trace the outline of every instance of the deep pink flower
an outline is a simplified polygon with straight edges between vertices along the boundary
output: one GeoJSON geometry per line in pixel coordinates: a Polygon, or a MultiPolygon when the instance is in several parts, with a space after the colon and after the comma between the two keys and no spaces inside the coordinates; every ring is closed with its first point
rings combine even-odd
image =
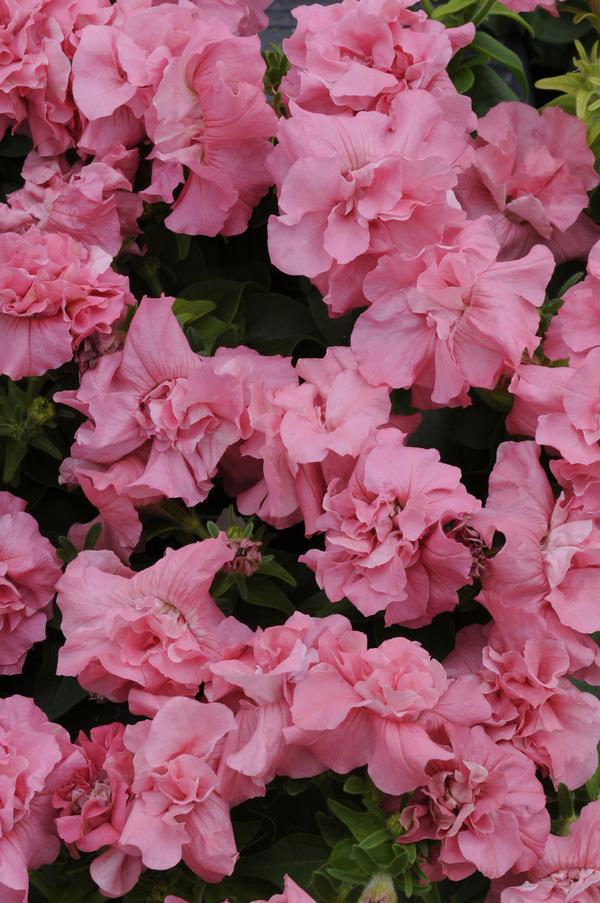
{"type": "Polygon", "coordinates": [[[62,613],[62,629],[67,641],[60,651],[58,673],[75,675],[86,689],[118,701],[127,700],[136,713],[153,713],[164,698],[176,695],[195,696],[208,673],[207,664],[233,653],[248,640],[249,629],[233,618],[225,618],[208,592],[213,579],[222,565],[234,557],[223,536],[166,552],[165,558],[137,574],[122,565],[112,552],[82,552],[67,568],[58,585],[58,604],[62,613]]]}
{"type": "Polygon", "coordinates": [[[167,701],[151,722],[147,720],[126,727],[124,744],[133,752],[134,778],[132,787],[134,800],[121,835],[122,844],[137,854],[146,867],[161,870],[172,868],[182,859],[193,872],[206,881],[217,882],[232,872],[237,856],[228,805],[218,793],[217,776],[213,767],[217,745],[235,726],[234,716],[227,707],[218,703],[203,703],[179,697],[167,701]]]}
{"type": "MultiPolygon", "coordinates": [[[[199,357],[192,351],[171,309],[172,299],[143,299],[129,328],[122,351],[102,358],[94,369],[86,371],[78,391],[58,393],[57,399],[79,410],[89,418],[79,429],[72,450],[72,457],[106,468],[136,455],[144,461],[144,470],[126,485],[117,480],[117,487],[129,500],[139,499],[139,505],[154,497],[182,498],[191,506],[207,497],[220,459],[226,449],[240,438],[243,390],[233,376],[216,374],[211,359],[199,357]]],[[[76,465],[70,469],[76,475],[76,465]]]]}
{"type": "Polygon", "coordinates": [[[0,233],[0,371],[13,379],[42,374],[71,360],[74,352],[85,339],[97,333],[109,333],[112,323],[124,313],[127,305],[134,303],[127,278],[103,267],[98,273],[93,256],[83,245],[66,235],[42,231],[33,226],[22,234],[0,233]]]}
{"type": "Polygon", "coordinates": [[[57,788],[53,797],[53,805],[58,811],[56,825],[59,836],[68,846],[72,855],[78,858],[79,852],[94,852],[103,847],[109,847],[91,862],[90,871],[103,893],[109,896],[121,896],[137,881],[141,867],[139,860],[126,854],[119,846],[120,837],[132,804],[133,755],[123,744],[125,725],[115,723],[92,728],[89,737],[81,731],[76,745],[83,757],[83,763],[70,775],[67,783],[57,788]]]}
{"type": "MultiPolygon", "coordinates": [[[[456,193],[462,206],[473,220],[489,214],[505,259],[520,258],[539,242],[547,243],[559,262],[577,257],[585,257],[600,235],[598,227],[582,212],[588,205],[588,192],[598,184],[598,176],[594,170],[594,157],[587,144],[585,123],[555,106],[539,112],[529,104],[517,102],[502,102],[493,107],[478,123],[473,155],[468,157],[468,165],[460,178],[456,193]]],[[[538,3],[511,3],[511,8],[530,9],[538,3]]]]}
{"type": "Polygon", "coordinates": [[[524,884],[503,889],[500,895],[501,903],[596,903],[600,898],[600,801],[594,801],[585,806],[577,819],[571,826],[568,836],[550,835],[543,854],[528,872],[524,884]]]}
{"type": "Polygon", "coordinates": [[[50,542],[40,534],[37,522],[25,512],[26,502],[7,492],[0,492],[0,674],[20,674],[27,653],[33,644],[44,639],[56,583],[61,573],[60,563],[50,542]]]}
{"type": "Polygon", "coordinates": [[[438,451],[404,446],[404,433],[392,428],[377,430],[363,449],[349,477],[331,481],[323,502],[324,514],[317,520],[317,528],[325,533],[325,551],[313,549],[299,559],[315,570],[318,582],[333,603],[346,596],[365,616],[385,610],[386,624],[400,623],[414,627],[428,623],[436,614],[456,607],[456,590],[470,582],[473,558],[469,549],[457,536],[449,535],[448,528],[466,521],[481,505],[460,483],[460,470],[440,462],[438,451]]]}
{"type": "Polygon", "coordinates": [[[531,355],[538,346],[539,307],[544,299],[545,288],[554,268],[553,257],[549,250],[539,245],[518,261],[498,262],[499,245],[488,221],[483,219],[466,227],[451,246],[442,245],[432,246],[419,258],[407,262],[400,254],[386,255],[366,278],[364,290],[372,305],[359,319],[353,331],[352,342],[362,372],[372,383],[404,388],[415,386],[428,393],[435,404],[467,404],[469,387],[494,388],[501,374],[516,370],[526,349],[531,355]]]}
{"type": "Polygon", "coordinates": [[[403,638],[386,640],[377,648],[367,649],[367,636],[362,632],[349,630],[337,637],[326,631],[317,643],[319,661],[296,686],[291,712],[294,726],[283,731],[288,741],[308,746],[328,767],[341,774],[366,764],[373,782],[386,793],[401,794],[419,787],[426,779],[426,766],[429,761],[452,759],[452,753],[431,736],[437,726],[455,723],[471,725],[487,717],[490,710],[471,678],[449,681],[441,664],[432,659],[419,644],[403,638]]]}
{"type": "Polygon", "coordinates": [[[559,638],[548,634],[528,635],[532,623],[526,618],[516,618],[513,625],[507,624],[484,629],[477,625],[465,628],[458,635],[455,649],[443,664],[451,677],[476,674],[480,682],[480,687],[492,709],[492,715],[484,725],[487,733],[496,742],[509,741],[551,777],[556,788],[561,782],[573,789],[578,788],[594,774],[598,763],[597,745],[600,740],[600,702],[589,693],[580,692],[566,677],[570,667],[569,653],[559,638]]]}
{"type": "Polygon", "coordinates": [[[452,740],[453,753],[445,760],[431,760],[425,767],[427,778],[399,817],[406,831],[397,841],[407,843],[426,838],[442,842],[436,860],[444,875],[455,881],[463,879],[478,870],[488,877],[497,878],[512,869],[517,872],[531,868],[542,856],[550,825],[543,788],[536,778],[534,765],[528,758],[509,745],[494,743],[480,726],[469,729],[449,728],[452,740]]]}
{"type": "Polygon", "coordinates": [[[3,903],[28,903],[28,870],[34,870],[55,860],[60,850],[60,844],[56,831],[52,799],[55,789],[63,784],[81,763],[81,753],[72,745],[64,728],[48,721],[47,717],[29,698],[15,695],[0,700],[0,775],[1,797],[0,822],[0,893],[3,903]]]}
{"type": "Polygon", "coordinates": [[[304,109],[320,113],[357,112],[363,110],[378,110],[385,113],[394,97],[406,89],[423,89],[431,92],[443,108],[445,117],[465,129],[475,127],[470,101],[457,93],[445,70],[454,53],[473,39],[474,29],[471,22],[458,28],[447,28],[430,18],[421,10],[411,10],[403,0],[345,0],[332,6],[313,5],[296,7],[293,14],[298,23],[294,34],[283,42],[283,49],[292,66],[282,83],[282,93],[304,109]]]}
{"type": "Polygon", "coordinates": [[[405,91],[393,100],[389,115],[376,112],[362,112],[354,116],[309,113],[291,103],[291,118],[279,120],[278,142],[268,162],[278,190],[280,215],[269,220],[269,246],[272,262],[286,273],[306,275],[315,281],[335,314],[365,303],[361,290],[364,277],[382,255],[394,249],[409,254],[418,254],[422,248],[439,240],[447,221],[456,219],[460,212],[450,205],[448,191],[457,183],[453,166],[466,149],[465,136],[444,120],[441,108],[428,91],[405,91]]]}

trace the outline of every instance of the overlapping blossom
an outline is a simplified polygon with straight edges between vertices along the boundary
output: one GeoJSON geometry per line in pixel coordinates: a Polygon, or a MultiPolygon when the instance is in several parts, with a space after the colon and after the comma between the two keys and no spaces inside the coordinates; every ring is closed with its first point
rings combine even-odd
{"type": "Polygon", "coordinates": [[[216,573],[235,554],[221,536],[166,553],[166,557],[138,574],[126,568],[112,552],[82,552],[68,567],[58,583],[58,604],[62,614],[62,628],[66,641],[60,652],[58,667],[59,673],[74,675],[87,690],[118,701],[128,700],[133,711],[151,714],[170,696],[195,696],[208,673],[207,665],[240,647],[248,640],[249,629],[235,619],[221,614],[208,590],[216,573]]]}
{"type": "Polygon", "coordinates": [[[25,510],[27,502],[7,492],[0,492],[0,674],[18,674],[21,670],[27,653],[33,644],[44,639],[56,582],[60,575],[60,563],[50,542],[40,534],[37,522],[25,510]]]}
{"type": "Polygon", "coordinates": [[[310,113],[291,103],[291,118],[279,121],[278,144],[268,160],[278,191],[280,213],[269,222],[269,248],[272,262],[285,272],[310,276],[321,291],[333,314],[339,314],[365,303],[362,288],[365,276],[374,268],[379,258],[393,249],[416,255],[427,245],[441,239],[447,224],[461,219],[447,192],[456,185],[457,176],[453,166],[467,149],[464,134],[445,120],[440,106],[427,90],[403,91],[393,100],[388,114],[373,111],[357,113],[355,117],[310,113]]]}
{"type": "Polygon", "coordinates": [[[441,463],[437,451],[406,447],[404,434],[395,428],[379,429],[364,447],[351,473],[332,480],[323,501],[324,514],[316,521],[317,528],[325,533],[325,550],[311,549],[301,559],[316,572],[317,580],[333,603],[346,597],[366,616],[384,610],[386,624],[399,623],[414,627],[428,623],[435,615],[456,607],[456,591],[470,582],[474,561],[468,542],[461,542],[460,526],[466,526],[481,504],[462,486],[458,469],[441,463]]]}
{"type": "Polygon", "coordinates": [[[489,215],[500,244],[504,259],[519,259],[536,244],[546,242],[559,261],[585,257],[600,236],[598,226],[583,212],[588,205],[588,192],[598,184],[598,176],[594,170],[594,156],[587,144],[585,124],[556,107],[538,112],[528,104],[513,102],[498,103],[478,121],[474,152],[460,177],[456,194],[471,219],[489,215]]]}
{"type": "Polygon", "coordinates": [[[127,306],[134,303],[127,278],[106,268],[106,262],[98,269],[92,252],[67,234],[40,231],[37,226],[32,226],[22,234],[8,232],[0,235],[0,371],[13,379],[42,374],[71,360],[75,351],[90,337],[110,333],[112,324],[124,314],[127,306]]]}

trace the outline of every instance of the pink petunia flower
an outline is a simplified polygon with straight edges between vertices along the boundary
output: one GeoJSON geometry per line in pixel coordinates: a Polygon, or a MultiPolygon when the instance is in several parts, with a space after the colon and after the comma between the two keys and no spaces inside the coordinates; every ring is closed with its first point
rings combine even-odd
{"type": "Polygon", "coordinates": [[[571,826],[568,836],[549,835],[543,854],[528,872],[524,884],[506,887],[500,893],[501,903],[577,903],[596,903],[600,896],[600,843],[599,839],[600,817],[600,801],[594,801],[585,806],[577,819],[571,826]]]}
{"type": "Polygon", "coordinates": [[[426,765],[432,760],[446,761],[452,758],[444,732],[436,740],[432,736],[439,726],[456,723],[469,726],[489,716],[490,709],[471,678],[449,681],[441,664],[432,659],[419,644],[400,637],[385,641],[377,648],[367,649],[367,637],[363,632],[348,630],[337,637],[326,631],[317,644],[319,660],[296,686],[291,711],[293,726],[284,730],[287,741],[306,746],[330,768],[341,774],[366,764],[373,782],[386,793],[401,794],[421,786],[426,780],[426,765]]]}
{"type": "MultiPolygon", "coordinates": [[[[165,224],[175,231],[193,235],[239,234],[245,230],[253,207],[269,188],[270,179],[264,165],[277,119],[262,90],[265,65],[260,55],[260,42],[256,36],[235,36],[226,22],[214,15],[223,4],[164,3],[116,8],[110,23],[90,26],[83,28],[73,62],[73,94],[86,123],[79,145],[82,150],[103,156],[116,144],[131,148],[146,136],[154,145],[149,158],[154,161],[151,184],[142,192],[143,199],[173,204],[165,224]],[[174,201],[174,190],[183,184],[183,189],[174,201]]],[[[241,30],[252,31],[250,6],[248,23],[241,30]]],[[[236,16],[241,10],[234,3],[236,16]]]]}
{"type": "Polygon", "coordinates": [[[112,552],[82,552],[68,567],[58,583],[58,604],[62,614],[62,628],[66,641],[59,654],[58,672],[75,676],[85,688],[117,701],[127,700],[136,713],[153,714],[164,699],[175,695],[196,696],[201,682],[208,676],[208,663],[236,653],[248,639],[250,631],[233,617],[225,618],[208,592],[215,573],[234,556],[223,536],[166,552],[165,558],[137,574],[124,566],[112,552]]]}
{"type": "Polygon", "coordinates": [[[564,295],[564,301],[557,314],[552,318],[544,340],[544,354],[554,360],[567,359],[572,366],[577,366],[583,362],[588,351],[600,347],[600,241],[591,250],[587,264],[587,275],[584,280],[568,289],[564,295]]]}
{"type": "Polygon", "coordinates": [[[412,10],[401,0],[345,0],[330,6],[314,5],[298,7],[292,12],[298,24],[294,34],[283,42],[283,49],[292,67],[283,80],[281,90],[285,97],[306,110],[325,114],[371,110],[387,112],[394,97],[406,90],[427,90],[438,100],[447,118],[465,131],[474,129],[476,125],[469,100],[458,93],[450,81],[446,69],[453,55],[473,39],[474,29],[471,23],[457,28],[447,28],[430,18],[421,10],[412,10]]]}
{"type": "Polygon", "coordinates": [[[452,529],[468,521],[480,506],[478,500],[469,494],[461,483],[458,469],[440,462],[438,451],[404,446],[404,433],[392,428],[377,430],[363,449],[349,477],[331,480],[323,503],[324,513],[317,521],[317,528],[325,533],[325,551],[312,549],[299,559],[316,572],[318,582],[333,603],[346,596],[365,616],[385,610],[386,625],[398,623],[413,627],[429,623],[435,615],[455,608],[457,590],[470,582],[474,559],[469,548],[452,529]]]}
{"type": "Polygon", "coordinates": [[[350,629],[350,622],[342,616],[334,615],[324,618],[313,618],[297,611],[282,625],[256,630],[244,649],[234,658],[223,658],[210,665],[211,679],[204,685],[208,700],[224,700],[235,712],[238,731],[230,737],[222,751],[220,778],[221,793],[232,803],[265,792],[265,785],[279,774],[295,777],[309,777],[325,770],[323,763],[311,750],[286,741],[283,730],[293,724],[290,712],[295,690],[305,678],[309,668],[319,661],[317,646],[325,635],[333,640],[350,629]]]}
{"type": "Polygon", "coordinates": [[[365,277],[383,254],[395,249],[413,255],[440,239],[447,223],[461,217],[447,192],[457,183],[453,166],[466,149],[465,136],[446,121],[439,105],[428,91],[406,91],[395,97],[388,115],[376,112],[360,112],[356,116],[313,114],[291,104],[291,118],[279,120],[278,143],[268,160],[278,191],[280,215],[269,220],[269,246],[272,262],[284,272],[309,276],[323,292],[332,312],[338,314],[365,303],[361,288],[365,277]]]}
{"type": "Polygon", "coordinates": [[[19,213],[26,217],[28,224],[34,224],[46,232],[56,232],[68,235],[89,249],[96,268],[101,272],[109,268],[125,240],[135,237],[139,231],[137,220],[143,209],[142,199],[133,190],[132,185],[139,159],[138,151],[121,149],[102,159],[98,159],[84,165],[80,162],[71,166],[64,157],[42,158],[33,150],[25,160],[22,173],[26,185],[8,196],[9,209],[5,211],[13,216],[19,213]]]}
{"type": "Polygon", "coordinates": [[[594,774],[598,763],[597,745],[600,740],[600,702],[589,693],[581,692],[565,677],[571,667],[569,654],[560,637],[542,633],[530,635],[532,621],[525,615],[508,622],[483,628],[476,624],[460,631],[454,650],[443,664],[450,677],[476,673],[480,687],[492,709],[491,717],[484,724],[487,734],[497,742],[507,741],[526,755],[550,777],[557,788],[561,782],[573,789],[578,788],[594,774]]]}
{"type": "MultiPolygon", "coordinates": [[[[157,497],[182,498],[190,506],[206,499],[223,452],[240,438],[243,390],[233,376],[216,374],[210,359],[198,356],[191,349],[171,309],[172,299],[143,299],[129,328],[122,351],[103,357],[94,369],[84,373],[79,390],[59,393],[56,398],[84,413],[89,418],[79,429],[71,452],[74,459],[105,468],[131,459],[132,454],[143,461],[143,472],[138,474],[133,466],[128,484],[117,478],[115,486],[125,497],[142,504],[157,497]]],[[[69,464],[70,474],[76,476],[78,464],[69,464]]]]}
{"type": "MultiPolygon", "coordinates": [[[[547,243],[559,262],[575,258],[585,258],[591,247],[600,237],[600,229],[582,212],[588,205],[588,192],[598,184],[598,176],[594,170],[594,156],[587,144],[585,123],[556,107],[548,108],[539,113],[533,106],[518,102],[503,102],[495,105],[478,123],[473,155],[465,158],[467,164],[456,188],[457,197],[471,219],[489,215],[505,259],[517,259],[528,253],[535,244],[547,243]]],[[[523,3],[517,7],[522,9],[529,4],[523,3]]]]}
{"type": "Polygon", "coordinates": [[[327,483],[346,468],[346,463],[356,457],[374,429],[388,423],[391,409],[388,389],[370,386],[359,372],[354,354],[348,347],[329,347],[323,359],[299,359],[294,376],[276,388],[248,381],[248,434],[235,451],[235,455],[225,466],[236,471],[237,480],[227,479],[227,486],[237,497],[238,508],[243,515],[255,513],[274,526],[288,526],[303,519],[307,536],[315,532],[317,519],[322,513],[322,501],[327,483]],[[236,464],[247,477],[246,484],[240,479],[240,469],[236,464]],[[301,385],[298,381],[299,376],[305,380],[301,385]]]}
{"type": "Polygon", "coordinates": [[[444,760],[432,760],[425,767],[427,778],[399,817],[406,831],[397,840],[401,843],[410,843],[425,838],[440,841],[442,845],[434,858],[443,875],[455,881],[461,880],[478,871],[490,878],[502,877],[507,871],[523,872],[532,867],[542,855],[550,827],[544,791],[536,777],[533,762],[509,745],[494,743],[480,726],[470,729],[450,728],[453,753],[444,760]]]}
{"type": "Polygon", "coordinates": [[[50,542],[40,534],[37,522],[25,512],[26,502],[7,492],[0,492],[0,674],[20,674],[27,653],[34,643],[44,639],[56,583],[61,573],[61,566],[54,549],[50,542]]]}
{"type": "Polygon", "coordinates": [[[124,745],[124,725],[115,723],[92,728],[89,737],[81,731],[76,745],[83,757],[83,763],[70,775],[67,783],[57,788],[53,797],[53,805],[58,812],[56,823],[58,834],[76,859],[80,852],[94,852],[104,847],[109,847],[93,860],[90,867],[91,875],[105,895],[114,897],[123,895],[138,879],[141,867],[139,860],[127,854],[119,845],[120,837],[132,803],[133,755],[124,745]]]}
{"type": "Polygon", "coordinates": [[[71,360],[74,352],[90,335],[110,333],[111,326],[134,301],[127,278],[103,266],[99,272],[93,257],[85,246],[64,234],[40,231],[35,225],[22,234],[8,233],[0,234],[0,371],[14,379],[42,374],[71,360]]]}
{"type": "Polygon", "coordinates": [[[237,854],[228,805],[219,794],[217,776],[213,767],[218,756],[217,745],[235,726],[234,716],[227,707],[218,703],[202,703],[195,700],[178,697],[167,701],[151,722],[147,720],[127,727],[125,731],[125,745],[133,754],[134,777],[132,787],[134,799],[121,835],[121,843],[148,868],[162,870],[174,867],[182,860],[197,875],[207,882],[217,882],[233,871],[237,854]]]}
{"type": "Polygon", "coordinates": [[[53,862],[59,854],[60,846],[54,819],[53,796],[55,789],[67,781],[74,770],[81,765],[81,753],[72,745],[64,728],[49,721],[44,713],[29,698],[15,695],[0,700],[0,778],[2,789],[2,805],[0,821],[0,893],[3,903],[27,903],[29,882],[28,871],[53,862]]]}
{"type": "Polygon", "coordinates": [[[436,405],[464,405],[469,403],[467,393],[470,386],[494,388],[501,374],[516,370],[526,349],[531,355],[538,346],[539,307],[544,300],[545,288],[555,266],[550,250],[538,245],[519,261],[498,262],[499,245],[488,221],[483,219],[465,227],[451,246],[434,245],[413,261],[394,254],[384,257],[365,281],[365,294],[372,304],[360,317],[353,331],[352,342],[362,372],[372,383],[404,388],[415,387],[421,393],[425,392],[436,405]]]}
{"type": "Polygon", "coordinates": [[[597,602],[600,583],[600,523],[597,518],[590,517],[577,498],[565,492],[555,501],[547,478],[539,461],[539,447],[531,442],[503,443],[498,450],[497,461],[490,478],[490,487],[486,508],[494,527],[505,535],[506,543],[495,557],[488,561],[482,581],[483,590],[520,597],[524,601],[551,606],[564,626],[584,634],[600,629],[600,607],[597,602]]]}

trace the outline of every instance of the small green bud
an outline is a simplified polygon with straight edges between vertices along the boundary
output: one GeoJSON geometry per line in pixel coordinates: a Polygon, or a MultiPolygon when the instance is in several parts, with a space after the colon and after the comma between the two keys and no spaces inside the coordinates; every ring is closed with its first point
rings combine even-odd
{"type": "Polygon", "coordinates": [[[42,426],[52,420],[55,414],[55,406],[49,399],[42,397],[37,397],[32,402],[28,414],[28,418],[31,423],[38,426],[42,426]]]}
{"type": "Polygon", "coordinates": [[[392,878],[387,873],[379,873],[374,875],[369,883],[364,889],[359,899],[358,903],[397,903],[398,899],[392,878]]]}

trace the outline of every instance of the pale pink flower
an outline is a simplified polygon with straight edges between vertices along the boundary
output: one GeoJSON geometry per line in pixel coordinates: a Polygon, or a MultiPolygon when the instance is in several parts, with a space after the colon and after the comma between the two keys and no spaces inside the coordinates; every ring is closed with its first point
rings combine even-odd
{"type": "Polygon", "coordinates": [[[202,358],[192,351],[171,309],[173,299],[143,299],[129,328],[122,351],[103,357],[94,369],[84,373],[79,390],[59,393],[55,398],[83,412],[89,419],[79,428],[72,450],[72,457],[106,468],[134,455],[144,461],[143,472],[125,485],[119,480],[116,486],[130,499],[139,498],[140,504],[154,497],[183,498],[187,505],[194,505],[207,497],[220,459],[227,448],[240,439],[243,390],[233,376],[216,374],[210,358],[202,358]]]}
{"type": "Polygon", "coordinates": [[[137,854],[146,867],[161,870],[172,868],[182,860],[193,872],[206,881],[217,882],[233,871],[237,854],[228,805],[219,794],[217,776],[214,769],[217,744],[235,727],[234,716],[227,707],[218,703],[205,703],[179,697],[167,701],[151,722],[147,720],[127,727],[125,733],[125,746],[133,752],[134,778],[132,786],[134,800],[121,835],[122,845],[137,854]]]}
{"type": "Polygon", "coordinates": [[[74,352],[84,340],[97,333],[109,333],[113,322],[123,314],[127,305],[134,303],[127,278],[103,267],[99,273],[87,248],[67,235],[42,231],[33,226],[21,235],[13,233],[0,234],[0,371],[13,379],[42,374],[71,360],[74,352]]]}
{"type": "Polygon", "coordinates": [[[506,421],[507,429],[509,433],[534,437],[541,416],[550,413],[564,413],[563,400],[567,385],[574,371],[567,367],[548,367],[535,364],[524,364],[517,369],[509,385],[509,391],[513,398],[513,404],[506,421]]]}
{"type": "Polygon", "coordinates": [[[47,717],[29,698],[15,695],[0,700],[0,778],[2,789],[2,805],[0,819],[0,893],[3,903],[27,903],[29,879],[27,870],[35,870],[54,861],[59,854],[60,844],[56,831],[52,799],[55,789],[63,784],[81,763],[81,753],[72,745],[64,728],[48,721],[47,717]]]}
{"type": "Polygon", "coordinates": [[[470,725],[488,717],[490,710],[471,678],[449,681],[441,664],[431,658],[419,644],[400,637],[385,641],[377,648],[367,649],[367,637],[363,632],[348,630],[337,637],[326,631],[317,643],[318,661],[296,687],[291,712],[293,726],[284,730],[287,741],[305,745],[330,768],[341,774],[366,764],[373,782],[386,793],[401,794],[421,786],[427,780],[426,763],[452,759],[452,754],[442,735],[443,745],[431,736],[439,726],[456,723],[470,725]]]}
{"type": "Polygon", "coordinates": [[[468,387],[494,388],[501,374],[516,370],[526,349],[531,355],[538,346],[539,307],[544,299],[546,285],[553,271],[554,261],[549,250],[539,245],[518,261],[498,262],[499,245],[487,219],[465,226],[452,246],[434,245],[412,262],[397,254],[385,256],[365,280],[364,291],[372,305],[360,317],[353,331],[352,342],[362,372],[372,383],[404,388],[416,385],[429,393],[434,404],[468,404],[468,387]]]}
{"type": "Polygon", "coordinates": [[[58,673],[74,675],[86,689],[118,701],[128,700],[132,710],[145,714],[154,712],[163,698],[178,695],[195,696],[208,673],[208,663],[233,653],[247,641],[250,630],[233,618],[225,618],[208,592],[215,573],[234,556],[224,536],[168,551],[164,558],[145,570],[135,573],[123,565],[113,553],[104,551],[83,552],[69,565],[58,583],[58,604],[62,614],[62,628],[66,641],[59,654],[58,673]]]}
{"type": "Polygon", "coordinates": [[[448,76],[446,69],[453,55],[473,39],[474,29],[471,22],[458,28],[447,28],[430,18],[421,10],[410,10],[405,0],[344,0],[331,6],[313,5],[298,7],[292,12],[298,24],[291,38],[284,40],[283,49],[292,67],[283,80],[281,89],[285,97],[307,110],[320,113],[357,112],[363,110],[377,110],[385,113],[396,95],[407,89],[422,89],[431,92],[443,109],[445,117],[464,130],[473,130],[476,126],[469,99],[457,93],[448,76]]]}
{"type": "Polygon", "coordinates": [[[73,857],[79,858],[79,852],[94,852],[103,847],[109,847],[91,862],[90,871],[103,893],[109,896],[121,896],[136,882],[140,874],[141,864],[135,857],[127,856],[119,846],[120,836],[132,804],[133,755],[123,744],[125,725],[115,723],[92,728],[89,737],[81,731],[76,744],[83,757],[83,762],[69,777],[69,781],[55,790],[52,803],[57,811],[56,825],[59,836],[68,847],[73,857]]]}
{"type": "MultiPolygon", "coordinates": [[[[594,156],[587,144],[585,123],[555,106],[539,112],[527,103],[503,102],[496,105],[478,123],[473,155],[464,159],[468,164],[459,179],[457,197],[470,218],[477,219],[483,215],[489,215],[500,244],[504,259],[520,258],[539,242],[547,243],[559,262],[577,257],[585,257],[600,235],[598,227],[582,212],[588,205],[588,192],[598,184],[599,177],[594,170],[594,156]]],[[[511,4],[520,10],[536,4],[511,4]]]]}
{"type": "Polygon", "coordinates": [[[229,738],[222,752],[220,777],[222,794],[232,803],[252,795],[263,795],[266,784],[279,774],[295,777],[308,777],[322,772],[326,767],[311,750],[286,742],[283,729],[292,725],[290,712],[295,690],[305,678],[310,667],[319,661],[317,646],[324,635],[333,640],[349,630],[351,625],[345,617],[334,615],[320,619],[296,611],[284,625],[257,629],[245,648],[234,658],[223,658],[210,665],[211,679],[204,685],[207,698],[211,700],[224,699],[235,711],[238,731],[229,738]]]}
{"type": "Polygon", "coordinates": [[[360,290],[366,274],[383,254],[393,250],[415,254],[441,238],[446,223],[460,214],[447,193],[457,183],[453,166],[467,148],[464,136],[445,120],[441,108],[428,91],[403,91],[392,103],[389,115],[376,112],[360,112],[356,116],[313,114],[291,104],[291,118],[279,120],[278,143],[268,160],[278,191],[280,215],[269,220],[269,249],[273,263],[284,272],[309,276],[322,289],[334,314],[365,303],[360,290]]]}
{"type": "Polygon", "coordinates": [[[448,530],[467,521],[480,507],[479,501],[468,493],[461,483],[459,469],[440,462],[438,452],[431,449],[411,448],[404,445],[404,434],[393,428],[377,430],[363,449],[350,475],[330,482],[323,504],[324,513],[317,521],[317,528],[325,533],[325,551],[313,549],[300,558],[316,572],[318,582],[333,603],[346,597],[366,616],[385,610],[386,625],[398,623],[413,627],[429,623],[436,614],[453,609],[457,602],[456,590],[471,582],[473,559],[470,549],[448,530]]]}
{"type": "Polygon", "coordinates": [[[544,790],[536,778],[534,765],[527,757],[509,745],[494,743],[480,726],[470,729],[449,728],[453,751],[448,758],[429,761],[425,767],[427,777],[399,818],[406,832],[397,839],[402,844],[425,838],[440,841],[442,845],[435,859],[445,876],[457,882],[477,871],[490,878],[500,877],[510,870],[521,872],[531,868],[541,857],[549,831],[550,823],[544,790]]]}
{"type": "Polygon", "coordinates": [[[0,674],[18,674],[22,669],[26,655],[33,644],[45,638],[47,620],[50,614],[56,583],[61,573],[60,563],[51,543],[40,534],[38,525],[34,518],[25,512],[26,502],[7,492],[0,492],[0,674]]]}
{"type": "Polygon", "coordinates": [[[528,637],[529,619],[515,618],[516,623],[482,628],[478,625],[465,628],[458,635],[455,649],[443,664],[450,677],[476,673],[480,687],[492,709],[491,717],[484,724],[487,733],[495,742],[507,741],[526,755],[550,777],[557,788],[561,782],[573,789],[578,788],[594,774],[598,763],[597,745],[600,740],[600,702],[589,693],[581,692],[566,677],[570,667],[569,653],[559,638],[541,633],[528,637]]]}
{"type": "Polygon", "coordinates": [[[571,826],[568,836],[549,835],[543,854],[528,872],[525,883],[518,886],[505,887],[500,894],[501,903],[596,903],[600,898],[600,801],[594,801],[585,806],[577,819],[571,826]]]}
{"type": "Polygon", "coordinates": [[[544,354],[554,360],[567,359],[573,367],[582,363],[588,351],[600,347],[600,241],[591,250],[587,264],[587,275],[585,279],[567,290],[564,295],[564,301],[557,314],[552,318],[544,340],[544,354]]]}
{"type": "Polygon", "coordinates": [[[84,164],[80,162],[70,165],[64,157],[42,158],[33,150],[28,156],[21,171],[26,184],[7,198],[13,213],[22,212],[43,231],[63,233],[78,241],[91,251],[95,266],[101,271],[107,269],[117,255],[124,241],[135,237],[139,231],[137,220],[143,209],[143,203],[139,195],[133,192],[132,185],[139,159],[138,150],[117,149],[113,155],[84,164]]]}

